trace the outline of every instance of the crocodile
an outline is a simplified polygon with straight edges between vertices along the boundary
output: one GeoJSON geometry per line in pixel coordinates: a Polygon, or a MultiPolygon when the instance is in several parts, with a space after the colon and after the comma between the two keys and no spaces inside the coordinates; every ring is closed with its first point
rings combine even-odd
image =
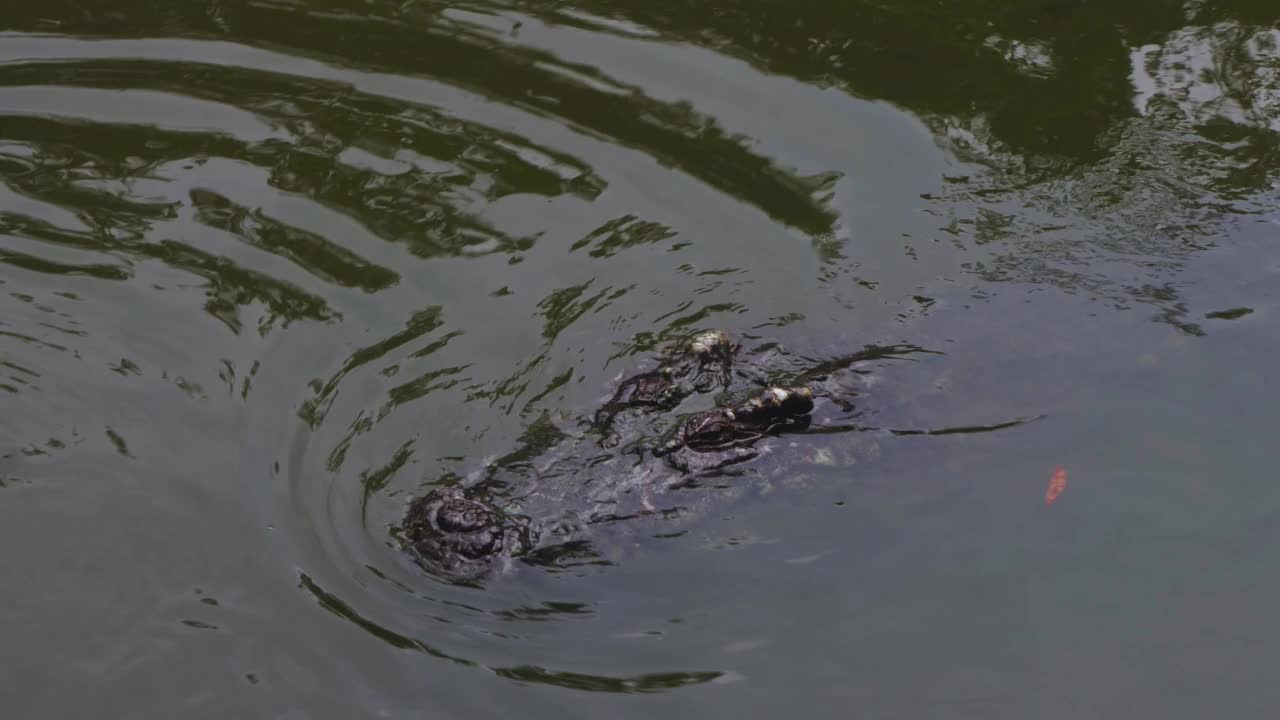
{"type": "Polygon", "coordinates": [[[450,476],[436,482],[429,491],[411,500],[397,535],[420,565],[443,580],[470,585],[515,560],[552,566],[565,556],[592,555],[594,540],[621,522],[647,518],[664,522],[707,497],[676,490],[717,488],[723,494],[742,487],[745,468],[764,480],[795,483],[808,465],[852,465],[860,456],[879,452],[872,434],[822,444],[839,434],[874,429],[847,422],[813,424],[816,397],[824,397],[843,422],[855,417],[851,398],[860,393],[845,383],[859,372],[843,373],[862,361],[895,358],[922,350],[910,346],[874,347],[820,362],[790,354],[767,342],[744,354],[722,330],[695,334],[675,344],[653,369],[622,379],[596,412],[574,429],[564,430],[545,417],[526,428],[515,450],[465,478],[450,476]],[[810,440],[802,444],[781,437],[802,433],[810,440]]]}
{"type": "Polygon", "coordinates": [[[411,501],[398,535],[420,564],[435,575],[454,582],[475,582],[499,565],[580,546],[592,536],[592,527],[638,516],[670,512],[670,508],[659,509],[654,499],[696,477],[714,474],[758,457],[760,440],[806,429],[815,403],[809,386],[751,382],[758,389],[734,392],[733,360],[738,349],[725,332],[717,330],[693,334],[668,349],[656,368],[623,379],[585,425],[585,431],[565,432],[546,419],[528,428],[516,450],[490,464],[472,481],[441,484],[411,501]],[[686,399],[720,393],[713,407],[677,412],[686,399]]]}
{"type": "Polygon", "coordinates": [[[653,498],[672,489],[692,475],[705,475],[758,457],[757,441],[806,427],[813,404],[810,388],[773,386],[738,406],[713,408],[683,416],[661,442],[637,441],[618,454],[599,447],[597,438],[560,444],[538,464],[500,459],[480,481],[466,486],[439,487],[411,501],[401,533],[421,563],[435,574],[458,582],[472,581],[485,574],[494,563],[531,555],[535,550],[569,546],[581,541],[593,525],[661,512],[653,498]]]}

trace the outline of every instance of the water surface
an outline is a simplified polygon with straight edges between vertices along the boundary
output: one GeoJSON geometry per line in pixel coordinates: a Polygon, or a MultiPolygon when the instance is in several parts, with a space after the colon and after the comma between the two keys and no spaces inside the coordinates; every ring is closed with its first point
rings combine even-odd
{"type": "Polygon", "coordinates": [[[43,2],[0,11],[0,614],[5,628],[0,704],[8,717],[653,717],[768,717],[1181,718],[1266,716],[1279,699],[1270,678],[1280,496],[1267,455],[1274,429],[1277,287],[1280,24],[1270,3],[1238,2],[645,2],[119,1],[112,3],[43,2]],[[857,460],[711,510],[676,533],[637,537],[607,565],[515,568],[481,587],[453,586],[423,573],[392,536],[409,498],[508,451],[531,423],[588,414],[619,374],[647,367],[663,341],[712,326],[821,361],[877,345],[910,344],[928,352],[861,366],[860,417],[875,428],[926,429],[1038,420],[986,434],[848,436],[857,460]],[[1046,507],[1044,489],[1055,466],[1069,471],[1066,493],[1046,507]]]}

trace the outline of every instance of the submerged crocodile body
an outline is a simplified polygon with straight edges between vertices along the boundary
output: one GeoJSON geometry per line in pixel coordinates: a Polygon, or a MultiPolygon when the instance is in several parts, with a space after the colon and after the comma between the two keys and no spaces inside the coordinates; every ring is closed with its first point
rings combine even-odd
{"type": "MultiPolygon", "coordinates": [[[[766,466],[776,474],[785,473],[805,455],[802,451],[774,453],[764,440],[809,430],[816,386],[839,405],[849,393],[834,393],[820,385],[833,368],[832,362],[773,378],[734,368],[735,347],[724,332],[698,333],[676,344],[655,369],[624,379],[579,433],[565,432],[544,421],[528,428],[516,450],[491,464],[470,481],[433,489],[410,503],[399,535],[423,567],[446,580],[470,583],[515,558],[531,562],[588,546],[607,524],[644,517],[664,517],[680,505],[671,492],[696,485],[705,478],[735,475],[743,465],[766,466]],[[682,411],[682,406],[700,404],[710,406],[682,411]]],[[[863,352],[834,362],[841,368],[875,355],[863,352]]]]}

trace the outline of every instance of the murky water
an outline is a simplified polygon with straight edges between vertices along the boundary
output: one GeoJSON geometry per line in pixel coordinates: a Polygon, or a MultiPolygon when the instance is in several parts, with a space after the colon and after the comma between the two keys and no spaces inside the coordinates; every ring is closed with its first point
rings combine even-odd
{"type": "Polygon", "coordinates": [[[1280,14],[1267,2],[673,2],[618,0],[450,4],[340,0],[75,3],[53,0],[0,10],[0,623],[0,707],[5,717],[637,717],[1140,718],[1265,717],[1280,700],[1272,674],[1280,495],[1271,463],[1280,287],[1280,14]],[[875,345],[907,344],[928,351],[855,366],[857,418],[869,431],[842,435],[843,461],[703,509],[673,532],[634,533],[609,561],[548,568],[519,563],[476,588],[441,582],[403,553],[393,534],[410,498],[507,452],[531,423],[588,416],[620,375],[650,366],[661,342],[712,326],[820,363],[875,345]],[[886,431],[992,426],[1018,418],[1035,420],[992,432],[922,435],[886,431]],[[1044,490],[1056,466],[1070,474],[1066,492],[1048,507],[1044,490]]]}

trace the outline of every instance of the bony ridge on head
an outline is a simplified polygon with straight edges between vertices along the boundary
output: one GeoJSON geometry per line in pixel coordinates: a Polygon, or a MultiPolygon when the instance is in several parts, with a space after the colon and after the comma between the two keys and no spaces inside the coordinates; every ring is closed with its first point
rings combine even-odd
{"type": "Polygon", "coordinates": [[[722,330],[712,330],[700,333],[694,336],[690,342],[689,349],[694,353],[703,357],[717,354],[727,349],[730,343],[728,334],[722,330]]]}

